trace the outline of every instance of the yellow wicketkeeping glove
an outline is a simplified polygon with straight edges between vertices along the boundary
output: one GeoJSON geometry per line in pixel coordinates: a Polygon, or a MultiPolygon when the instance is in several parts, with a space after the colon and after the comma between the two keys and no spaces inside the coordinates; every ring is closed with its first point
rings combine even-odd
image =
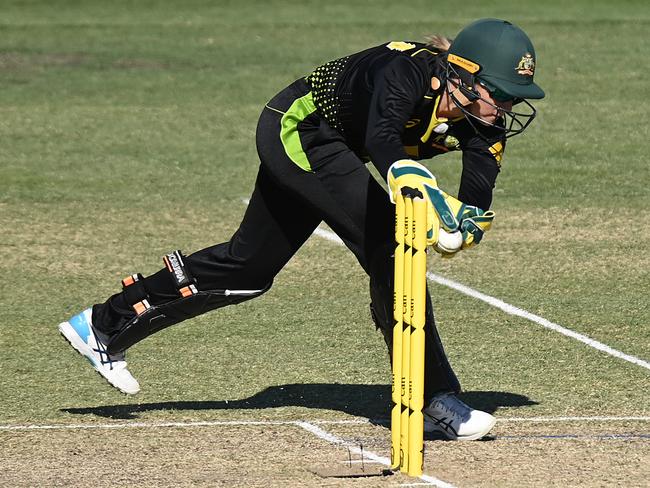
{"type": "Polygon", "coordinates": [[[388,184],[390,201],[394,203],[394,195],[404,187],[417,188],[429,199],[427,225],[427,243],[444,256],[450,256],[459,250],[468,248],[478,244],[481,240],[485,231],[489,230],[495,215],[493,211],[484,211],[477,207],[465,204],[438,188],[436,179],[427,168],[421,164],[411,160],[401,160],[392,164],[388,171],[388,184]]]}

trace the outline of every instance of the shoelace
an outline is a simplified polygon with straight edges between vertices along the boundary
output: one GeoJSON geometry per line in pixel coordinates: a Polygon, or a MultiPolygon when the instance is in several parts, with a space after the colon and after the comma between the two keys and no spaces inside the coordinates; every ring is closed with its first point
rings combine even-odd
{"type": "Polygon", "coordinates": [[[456,436],[459,435],[453,424],[457,420],[458,414],[452,409],[441,399],[435,402],[435,408],[441,410],[450,414],[448,419],[448,415],[434,416],[425,412],[425,417],[434,425],[447,431],[456,436]]]}
{"type": "Polygon", "coordinates": [[[112,371],[114,367],[114,363],[121,361],[123,361],[123,354],[110,355],[106,350],[106,347],[95,332],[96,331],[92,330],[97,346],[97,348],[92,349],[99,354],[100,358],[100,362],[104,365],[108,364],[112,371]],[[105,355],[106,359],[103,359],[105,355]]]}
{"type": "Polygon", "coordinates": [[[471,409],[461,401],[450,396],[444,396],[436,401],[436,406],[449,413],[454,417],[458,417],[465,418],[469,417],[471,409]]]}

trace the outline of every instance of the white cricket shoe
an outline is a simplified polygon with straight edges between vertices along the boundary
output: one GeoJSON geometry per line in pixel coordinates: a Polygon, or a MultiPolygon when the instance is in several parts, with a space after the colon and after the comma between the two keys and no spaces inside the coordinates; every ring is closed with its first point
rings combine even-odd
{"type": "Polygon", "coordinates": [[[451,440],[477,440],[486,435],[496,423],[496,419],[489,413],[473,409],[458,399],[454,393],[444,393],[434,397],[428,407],[423,410],[424,418],[424,432],[440,432],[451,440]]]}
{"type": "Polygon", "coordinates": [[[128,370],[124,352],[110,355],[106,350],[107,336],[95,329],[92,324],[92,310],[89,308],[59,325],[59,331],[72,346],[91,363],[94,368],[114,387],[127,394],[134,394],[140,391],[140,387],[137,381],[128,370]]]}

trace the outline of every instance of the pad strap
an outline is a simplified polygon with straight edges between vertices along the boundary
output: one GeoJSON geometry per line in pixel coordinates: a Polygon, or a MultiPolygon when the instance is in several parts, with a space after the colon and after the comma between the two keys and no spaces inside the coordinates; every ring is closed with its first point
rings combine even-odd
{"type": "MultiPolygon", "coordinates": [[[[178,250],[170,253],[164,256],[163,260],[168,271],[180,296],[186,298],[198,293],[196,286],[196,281],[185,265],[181,252],[178,250]]],[[[138,273],[128,276],[122,280],[123,290],[124,296],[127,303],[132,306],[138,317],[151,308],[148,292],[145,288],[142,275],[138,273]]]]}
{"type": "Polygon", "coordinates": [[[196,286],[196,281],[189,271],[185,264],[180,250],[176,250],[164,256],[163,260],[181,297],[188,297],[198,293],[196,286]]]}
{"type": "Polygon", "coordinates": [[[148,294],[145,289],[143,281],[143,276],[138,273],[137,274],[133,274],[127,277],[122,280],[124,299],[125,297],[126,302],[132,306],[137,315],[140,315],[151,307],[148,294]]]}

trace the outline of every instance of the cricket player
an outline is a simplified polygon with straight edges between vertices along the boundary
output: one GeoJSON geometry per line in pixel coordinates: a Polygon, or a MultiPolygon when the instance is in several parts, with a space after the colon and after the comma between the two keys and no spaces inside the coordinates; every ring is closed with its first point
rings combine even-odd
{"type": "MultiPolygon", "coordinates": [[[[123,290],[58,325],[61,333],[110,384],[127,394],[136,394],[141,387],[126,367],[125,351],[137,342],[166,327],[211,310],[249,300],[269,290],[274,278],[322,221],[337,233],[369,276],[372,318],[392,353],[394,220],[393,194],[405,186],[423,188],[431,204],[428,219],[428,243],[437,252],[450,256],[478,244],[494,218],[490,205],[507,138],[525,131],[537,113],[528,100],[543,98],[544,92],[533,80],[536,64],[535,50],[528,36],[511,22],[495,19],[481,19],[465,27],[453,40],[434,35],[429,43],[392,41],[328,62],[286,87],[266,104],[259,119],[256,140],[261,163],[246,215],[229,241],[186,255],[177,250],[164,257],[165,267],[147,278],[137,273],[122,280],[123,290]],[[452,151],[462,151],[462,171],[457,199],[440,189],[430,170],[419,162],[452,151]],[[371,164],[388,184],[389,195],[369,172],[371,164]]],[[[487,434],[496,422],[492,415],[469,407],[457,398],[461,385],[447,359],[435,323],[430,297],[426,298],[425,431],[436,431],[453,440],[475,440],[487,434]]]]}

